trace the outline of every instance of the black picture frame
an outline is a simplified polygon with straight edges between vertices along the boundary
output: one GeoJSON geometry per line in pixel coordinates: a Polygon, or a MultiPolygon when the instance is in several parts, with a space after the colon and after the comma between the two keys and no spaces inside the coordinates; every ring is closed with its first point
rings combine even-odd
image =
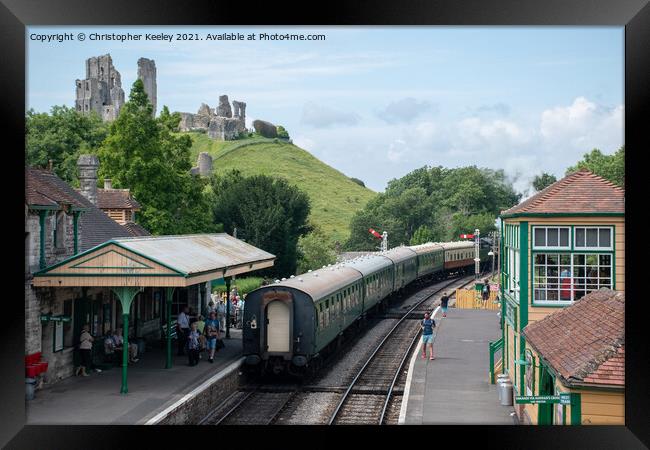
{"type": "MultiPolygon", "coordinates": [[[[7,235],[18,235],[20,204],[13,192],[23,183],[20,168],[24,146],[25,67],[25,25],[226,25],[230,24],[273,25],[607,25],[625,26],[625,120],[626,170],[626,236],[640,239],[645,235],[644,174],[641,159],[650,146],[647,128],[650,93],[648,78],[650,71],[650,8],[647,0],[576,0],[572,1],[496,0],[443,0],[396,2],[387,0],[333,1],[313,5],[301,4],[283,6],[271,1],[226,2],[161,0],[154,2],[115,0],[108,2],[91,2],[80,0],[52,0],[45,2],[22,0],[4,0],[0,6],[0,77],[4,91],[2,108],[6,166],[4,181],[11,183],[5,189],[11,213],[7,235]]],[[[479,445],[503,448],[643,448],[650,445],[650,423],[646,400],[650,398],[646,320],[642,270],[648,265],[640,258],[645,246],[631,244],[626,250],[626,380],[625,427],[556,427],[552,428],[508,427],[419,428],[393,427],[379,429],[355,428],[354,435],[361,437],[371,436],[383,440],[388,433],[412,445],[419,442],[407,438],[433,434],[436,438],[444,431],[455,440],[455,446],[462,445],[473,435],[479,445]]],[[[145,439],[150,447],[155,440],[171,445],[174,441],[188,446],[198,435],[161,427],[138,427],[24,426],[24,305],[19,301],[7,302],[5,315],[14,319],[5,321],[2,331],[3,361],[1,365],[3,407],[0,411],[0,445],[10,448],[48,448],[55,444],[60,448],[119,448],[136,442],[132,439],[145,439]]],[[[248,445],[283,445],[292,442],[311,446],[316,438],[321,446],[344,445],[344,439],[354,436],[348,428],[330,429],[328,434],[313,428],[298,437],[282,428],[257,429],[248,445]]],[[[222,445],[229,441],[238,446],[249,436],[236,429],[229,433],[217,433],[215,439],[222,445]]],[[[14,264],[15,276],[7,275],[12,289],[20,279],[19,264],[14,264]]],[[[208,434],[209,428],[191,432],[208,434]]],[[[21,298],[19,292],[6,298],[21,298]]]]}

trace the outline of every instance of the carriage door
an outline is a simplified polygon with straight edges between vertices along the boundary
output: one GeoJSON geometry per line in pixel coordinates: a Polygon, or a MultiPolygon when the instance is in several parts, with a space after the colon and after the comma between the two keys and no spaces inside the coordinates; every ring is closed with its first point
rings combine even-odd
{"type": "Polygon", "coordinates": [[[285,302],[278,300],[274,300],[267,304],[266,312],[267,352],[290,352],[290,314],[289,305],[285,302]]]}

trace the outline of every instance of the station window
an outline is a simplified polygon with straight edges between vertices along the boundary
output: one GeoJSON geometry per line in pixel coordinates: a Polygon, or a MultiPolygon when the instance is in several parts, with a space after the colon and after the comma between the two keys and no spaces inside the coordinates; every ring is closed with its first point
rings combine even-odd
{"type": "Polygon", "coordinates": [[[537,253],[534,257],[533,278],[534,302],[539,304],[568,303],[578,300],[590,292],[597,290],[603,287],[613,288],[613,254],[551,253],[553,254],[537,253]]]}
{"type": "Polygon", "coordinates": [[[612,227],[574,227],[574,245],[576,249],[586,249],[609,250],[613,249],[612,231],[612,227]]]}
{"type": "Polygon", "coordinates": [[[535,226],[533,229],[533,249],[570,249],[570,227],[539,227],[535,226]]]}

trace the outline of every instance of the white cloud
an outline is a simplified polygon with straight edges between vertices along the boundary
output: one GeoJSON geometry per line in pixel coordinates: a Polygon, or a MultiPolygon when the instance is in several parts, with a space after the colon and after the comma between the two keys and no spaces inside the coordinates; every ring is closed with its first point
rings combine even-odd
{"type": "Polygon", "coordinates": [[[623,143],[623,105],[612,108],[600,106],[583,97],[577,97],[570,106],[560,106],[543,111],[541,115],[540,134],[547,145],[565,148],[580,149],[584,154],[593,148],[599,148],[604,151],[616,148],[623,143]]]}
{"type": "Polygon", "coordinates": [[[304,106],[301,121],[303,123],[318,128],[325,128],[334,125],[344,125],[348,126],[355,125],[359,122],[360,118],[357,113],[344,111],[327,106],[314,103],[315,102],[307,102],[304,106]]]}
{"type": "Polygon", "coordinates": [[[410,122],[426,111],[432,109],[432,104],[425,100],[420,101],[412,97],[407,97],[389,104],[381,111],[376,115],[388,123],[410,122]]]}

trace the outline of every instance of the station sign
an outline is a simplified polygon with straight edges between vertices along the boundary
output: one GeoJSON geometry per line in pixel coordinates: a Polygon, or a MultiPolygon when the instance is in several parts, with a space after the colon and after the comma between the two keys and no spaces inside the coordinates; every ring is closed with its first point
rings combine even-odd
{"type": "Polygon", "coordinates": [[[571,402],[571,393],[562,393],[558,395],[544,395],[522,396],[516,396],[514,401],[518,404],[554,404],[569,405],[571,402]]]}
{"type": "Polygon", "coordinates": [[[473,234],[460,234],[460,238],[463,239],[472,239],[476,236],[473,234]]]}
{"type": "Polygon", "coordinates": [[[70,322],[72,317],[60,315],[59,316],[43,315],[42,315],[41,314],[40,319],[43,322],[51,321],[54,322],[70,322]]]}

